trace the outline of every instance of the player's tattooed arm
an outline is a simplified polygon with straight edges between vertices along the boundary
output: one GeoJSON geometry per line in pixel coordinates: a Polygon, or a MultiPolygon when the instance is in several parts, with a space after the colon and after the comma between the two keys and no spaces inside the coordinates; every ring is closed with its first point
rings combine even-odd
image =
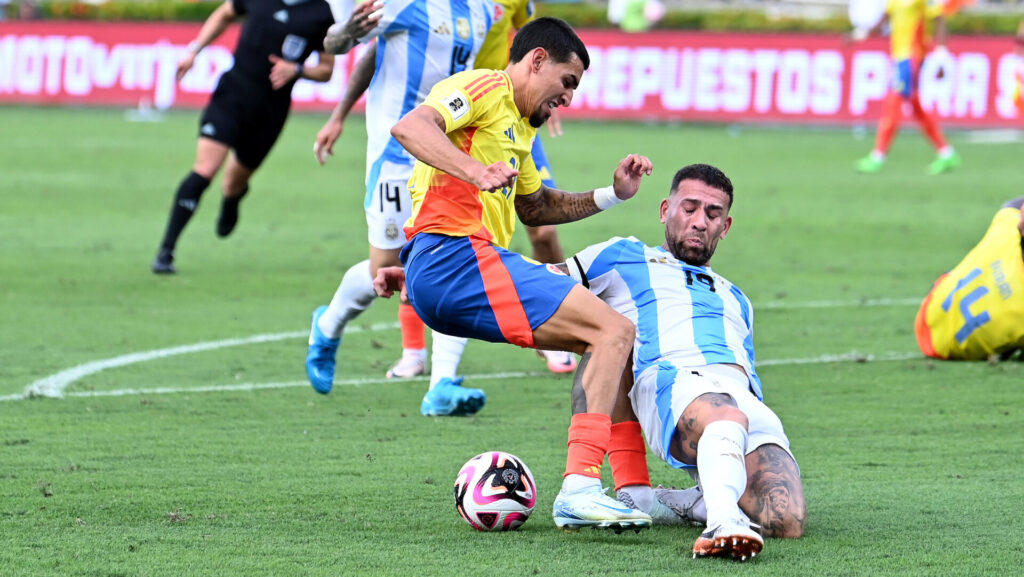
{"type": "Polygon", "coordinates": [[[525,225],[536,226],[573,222],[592,215],[603,210],[598,204],[596,196],[602,193],[607,197],[614,196],[614,199],[606,198],[604,207],[632,198],[638,191],[642,176],[651,174],[653,167],[650,160],[640,155],[632,154],[621,160],[615,171],[611,189],[602,189],[581,193],[570,193],[542,185],[535,193],[516,196],[515,206],[518,217],[525,225]]]}
{"type": "Polygon", "coordinates": [[[515,209],[520,220],[526,225],[535,226],[558,224],[576,221],[601,212],[593,198],[593,191],[582,193],[571,193],[541,185],[540,189],[532,194],[515,196],[515,209]]]}

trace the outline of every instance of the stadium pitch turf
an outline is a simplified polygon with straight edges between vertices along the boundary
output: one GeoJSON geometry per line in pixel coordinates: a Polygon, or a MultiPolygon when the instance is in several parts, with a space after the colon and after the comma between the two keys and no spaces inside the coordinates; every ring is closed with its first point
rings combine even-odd
{"type": "MultiPolygon", "coordinates": [[[[470,342],[461,370],[470,386],[485,388],[489,403],[472,419],[424,418],[418,412],[426,381],[386,381],[382,375],[399,353],[395,302],[378,302],[354,324],[341,349],[337,388],[323,397],[306,385],[303,367],[310,310],[329,300],[345,268],[367,256],[362,208],[365,134],[360,118],[352,118],[327,167],[317,167],[310,149],[324,116],[295,114],[252,186],[236,233],[225,241],[214,236],[219,183],[209,188],[177,251],[178,275],[160,278],[148,272],[175,189],[192,164],[198,112],[171,111],[161,123],[126,122],[122,111],[0,106],[0,575],[238,575],[722,575],[1013,575],[1023,562],[1019,505],[1023,500],[1024,363],[939,363],[919,356],[911,326],[920,297],[979,240],[1001,202],[1019,194],[1024,143],[972,141],[960,132],[950,136],[965,161],[958,171],[935,178],[923,173],[932,153],[919,133],[901,134],[882,174],[856,175],[853,164],[872,144],[849,131],[565,121],[565,136],[545,142],[559,186],[572,191],[607,186],[617,160],[631,152],[650,156],[656,168],[637,198],[600,216],[558,229],[567,254],[618,234],[659,243],[658,207],[676,169],[689,162],[712,162],[731,176],[736,187],[733,228],[713,260],[714,269],[741,287],[755,304],[755,346],[767,401],[782,418],[803,472],[808,505],[806,537],[792,541],[770,540],[752,565],[689,558],[697,528],[657,528],[641,534],[560,533],[550,517],[565,460],[571,377],[549,375],[532,350],[470,342]],[[451,495],[455,474],[467,459],[488,449],[520,455],[537,477],[540,504],[520,532],[477,534],[457,516],[451,495]],[[63,399],[25,397],[30,392],[63,395],[63,399]]],[[[654,484],[689,486],[689,477],[650,457],[654,484]]],[[[524,252],[529,245],[520,230],[512,247],[524,252]]]]}

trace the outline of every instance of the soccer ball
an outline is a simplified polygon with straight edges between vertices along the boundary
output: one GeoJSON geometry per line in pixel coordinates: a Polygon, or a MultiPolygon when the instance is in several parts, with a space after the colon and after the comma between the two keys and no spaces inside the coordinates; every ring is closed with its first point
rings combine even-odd
{"type": "Polygon", "coordinates": [[[475,529],[482,531],[504,531],[516,529],[528,519],[537,501],[537,490],[532,472],[521,459],[508,453],[497,451],[489,451],[473,457],[460,470],[454,484],[454,496],[456,508],[461,517],[475,529]]]}

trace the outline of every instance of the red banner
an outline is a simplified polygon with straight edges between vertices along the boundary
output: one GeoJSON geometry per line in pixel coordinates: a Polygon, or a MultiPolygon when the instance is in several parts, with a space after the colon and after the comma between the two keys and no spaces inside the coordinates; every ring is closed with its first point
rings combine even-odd
{"type": "MultiPolygon", "coordinates": [[[[616,31],[586,30],[579,32],[589,48],[592,62],[566,116],[628,119],[826,123],[874,122],[880,111],[880,103],[889,87],[890,66],[885,39],[877,39],[849,47],[834,36],[785,34],[729,34],[664,31],[631,35],[616,31]]],[[[221,73],[231,66],[238,28],[232,28],[198,56],[194,67],[180,84],[175,82],[176,64],[199,29],[197,24],[38,22],[0,22],[0,103],[23,103],[136,106],[145,100],[157,108],[203,106],[221,73]]],[[[920,87],[923,106],[935,111],[948,124],[995,127],[1020,122],[1012,100],[1015,67],[1020,66],[1009,38],[954,37],[949,43],[949,54],[931,56],[922,67],[920,87]]],[[[328,110],[341,98],[355,55],[340,57],[333,80],[325,85],[301,80],[292,95],[297,109],[328,110]]]]}

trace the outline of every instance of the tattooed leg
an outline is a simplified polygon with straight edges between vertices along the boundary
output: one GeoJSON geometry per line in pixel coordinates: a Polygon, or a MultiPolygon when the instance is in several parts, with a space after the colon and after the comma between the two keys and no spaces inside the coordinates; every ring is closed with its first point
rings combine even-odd
{"type": "Polygon", "coordinates": [[[763,535],[767,537],[786,538],[797,538],[802,536],[806,519],[806,506],[804,493],[798,467],[791,455],[777,445],[769,444],[760,447],[746,456],[748,479],[747,488],[739,503],[744,512],[756,523],[761,524],[763,535]]]}

